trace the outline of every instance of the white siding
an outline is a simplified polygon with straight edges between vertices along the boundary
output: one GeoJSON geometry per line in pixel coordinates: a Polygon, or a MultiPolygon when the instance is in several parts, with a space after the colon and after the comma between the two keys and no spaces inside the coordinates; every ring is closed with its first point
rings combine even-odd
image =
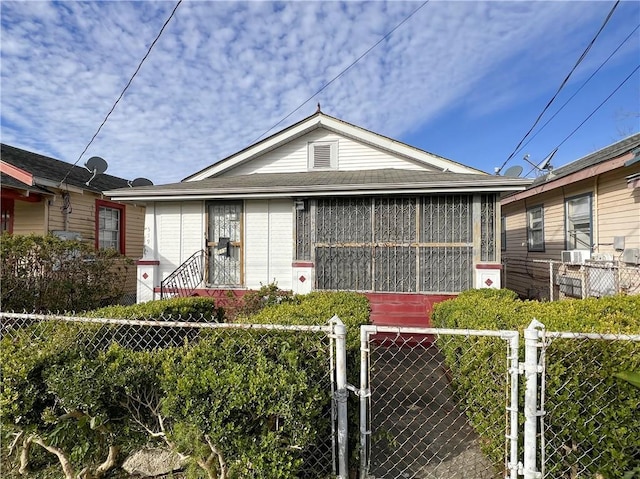
{"type": "Polygon", "coordinates": [[[204,244],[204,212],[202,202],[176,203],[156,203],[155,207],[156,233],[156,244],[158,249],[156,257],[160,262],[160,278],[164,279],[195,252],[203,248],[204,244]]]}
{"type": "Polygon", "coordinates": [[[289,200],[268,200],[264,201],[245,201],[245,287],[255,289],[275,281],[280,289],[291,289],[293,246],[293,203],[289,200]]]}
{"type": "Polygon", "coordinates": [[[308,143],[316,141],[338,141],[338,170],[356,170],[393,168],[402,169],[425,170],[433,169],[426,166],[343,136],[336,134],[325,129],[317,129],[284,145],[246,163],[223,173],[224,176],[234,176],[258,173],[279,173],[302,172],[308,171],[308,143]]]}

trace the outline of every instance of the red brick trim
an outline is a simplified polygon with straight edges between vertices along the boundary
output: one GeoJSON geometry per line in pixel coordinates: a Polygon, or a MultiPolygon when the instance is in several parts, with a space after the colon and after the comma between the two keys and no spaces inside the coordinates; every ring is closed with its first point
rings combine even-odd
{"type": "Polygon", "coordinates": [[[314,263],[309,261],[295,261],[292,263],[292,267],[314,267],[314,263]]]}
{"type": "Polygon", "coordinates": [[[137,266],[157,266],[161,263],[160,262],[159,260],[146,260],[140,259],[142,260],[137,260],[136,263],[137,266]]]}
{"type": "Polygon", "coordinates": [[[485,264],[476,264],[475,268],[477,269],[496,270],[502,270],[503,266],[500,264],[489,264],[483,263],[485,264]]]}

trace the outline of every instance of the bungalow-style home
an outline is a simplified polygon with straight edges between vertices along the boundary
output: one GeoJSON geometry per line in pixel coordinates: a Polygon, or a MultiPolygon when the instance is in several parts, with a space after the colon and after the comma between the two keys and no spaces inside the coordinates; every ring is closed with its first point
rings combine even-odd
{"type": "Polygon", "coordinates": [[[560,299],[567,297],[601,296],[616,293],[640,293],[640,134],[635,134],[537,178],[526,190],[510,194],[502,199],[502,250],[504,286],[515,291],[522,297],[541,299],[560,299]]]}
{"type": "Polygon", "coordinates": [[[230,290],[237,294],[275,282],[281,288],[304,294],[313,290],[353,290],[367,293],[374,306],[374,320],[417,325],[425,325],[430,304],[472,287],[500,287],[499,197],[502,192],[522,191],[530,181],[493,176],[372,132],[325,114],[318,110],[315,114],[190,176],[179,183],[106,191],[114,201],[146,203],[144,256],[138,267],[138,302],[175,294],[228,295],[230,290]]]}
{"type": "MultiPolygon", "coordinates": [[[[50,233],[65,239],[76,239],[93,244],[97,248],[112,248],[135,260],[141,258],[143,248],[144,206],[111,201],[103,194],[104,190],[128,187],[128,180],[95,171],[96,175],[85,167],[77,166],[52,158],[4,144],[2,144],[0,161],[1,185],[1,205],[2,232],[25,235],[30,234],[45,235],[50,233]]],[[[127,283],[127,290],[134,293],[136,289],[135,271],[132,267],[127,283]]],[[[106,166],[103,159],[99,163],[106,166]]]]}

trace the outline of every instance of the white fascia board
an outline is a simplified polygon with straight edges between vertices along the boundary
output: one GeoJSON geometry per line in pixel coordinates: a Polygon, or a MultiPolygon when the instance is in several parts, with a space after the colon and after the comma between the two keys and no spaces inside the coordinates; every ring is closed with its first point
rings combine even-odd
{"type": "Polygon", "coordinates": [[[35,185],[58,189],[76,193],[83,194],[86,190],[78,187],[70,185],[66,183],[61,183],[58,181],[49,180],[41,177],[34,176],[33,179],[35,185]]]}
{"type": "Polygon", "coordinates": [[[321,116],[309,117],[308,121],[302,123],[280,135],[275,135],[239,153],[219,162],[204,170],[190,177],[182,181],[188,182],[197,181],[215,176],[224,171],[230,169],[251,158],[269,151],[311,130],[321,123],[321,116]]]}
{"type": "Polygon", "coordinates": [[[289,189],[285,191],[270,192],[260,191],[253,192],[245,190],[237,193],[230,192],[218,193],[193,192],[193,194],[167,194],[128,196],[109,196],[114,201],[136,201],[140,202],[161,201],[182,201],[216,199],[259,199],[305,197],[348,196],[394,195],[454,193],[458,194],[471,193],[483,193],[492,192],[499,193],[524,190],[524,186],[497,187],[493,186],[458,187],[441,185],[429,187],[416,187],[401,189],[372,188],[368,189],[333,189],[327,188],[320,190],[309,190],[289,189]]]}

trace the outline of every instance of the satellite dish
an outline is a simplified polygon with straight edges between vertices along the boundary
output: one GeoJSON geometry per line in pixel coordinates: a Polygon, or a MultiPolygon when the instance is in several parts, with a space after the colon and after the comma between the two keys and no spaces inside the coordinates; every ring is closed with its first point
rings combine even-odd
{"type": "Polygon", "coordinates": [[[519,177],[523,170],[522,166],[518,165],[516,165],[506,169],[508,170],[504,173],[504,177],[512,178],[516,178],[519,177]]]}
{"type": "Polygon", "coordinates": [[[551,160],[555,154],[558,150],[556,147],[550,155],[540,163],[537,168],[540,170],[551,169],[552,169],[550,165],[551,160]]]}
{"type": "Polygon", "coordinates": [[[108,167],[107,163],[104,159],[100,157],[95,156],[90,158],[85,164],[85,168],[92,173],[92,177],[86,182],[86,186],[89,186],[91,181],[99,174],[103,174],[108,167]]]}
{"type": "Polygon", "coordinates": [[[87,170],[95,175],[102,174],[107,170],[108,166],[107,162],[102,158],[97,156],[93,156],[85,163],[85,167],[87,170]]]}
{"type": "Polygon", "coordinates": [[[137,178],[130,182],[130,186],[134,187],[141,186],[152,186],[153,182],[150,180],[146,178],[137,178]]]}

